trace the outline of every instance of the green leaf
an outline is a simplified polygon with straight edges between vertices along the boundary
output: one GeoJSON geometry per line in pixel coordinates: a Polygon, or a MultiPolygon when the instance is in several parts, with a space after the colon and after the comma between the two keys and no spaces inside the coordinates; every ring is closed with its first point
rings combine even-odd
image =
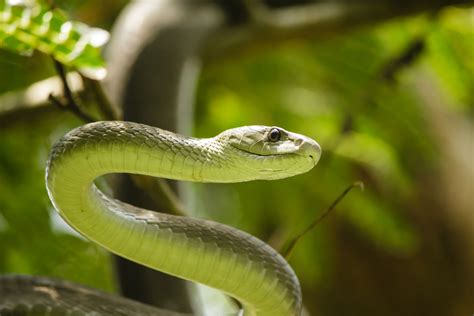
{"type": "Polygon", "coordinates": [[[100,54],[101,47],[108,41],[109,33],[102,29],[90,27],[82,23],[70,21],[60,10],[55,9],[51,10],[44,4],[38,2],[15,0],[0,0],[0,46],[21,54],[31,54],[35,49],[52,56],[61,63],[76,68],[88,77],[99,80],[104,78],[106,74],[105,63],[100,54]]]}

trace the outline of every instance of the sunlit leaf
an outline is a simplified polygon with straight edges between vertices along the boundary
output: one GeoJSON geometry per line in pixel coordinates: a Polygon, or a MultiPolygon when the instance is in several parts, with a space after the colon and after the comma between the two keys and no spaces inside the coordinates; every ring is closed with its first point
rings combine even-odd
{"type": "Polygon", "coordinates": [[[38,50],[53,57],[64,64],[78,68],[85,75],[94,79],[102,79],[106,76],[105,64],[100,54],[100,48],[108,41],[109,35],[107,31],[97,28],[90,27],[82,23],[69,21],[63,13],[56,9],[51,10],[44,4],[32,1],[6,0],[0,0],[0,46],[22,54],[30,54],[34,50],[38,50]]]}

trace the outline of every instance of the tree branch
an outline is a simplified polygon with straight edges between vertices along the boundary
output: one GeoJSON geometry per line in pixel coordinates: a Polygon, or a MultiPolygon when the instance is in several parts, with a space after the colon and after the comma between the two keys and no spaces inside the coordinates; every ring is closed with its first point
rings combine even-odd
{"type": "Polygon", "coordinates": [[[263,1],[243,0],[241,9],[250,17],[248,23],[242,23],[237,26],[227,27],[216,33],[215,38],[209,41],[214,45],[208,45],[208,49],[203,54],[206,62],[210,64],[236,58],[236,56],[257,50],[270,49],[279,43],[303,39],[330,37],[353,29],[358,26],[372,24],[396,17],[401,17],[426,12],[435,12],[447,6],[460,5],[473,5],[473,0],[449,0],[433,1],[425,0],[421,1],[399,2],[390,0],[370,1],[372,0],[338,1],[290,6],[274,9],[263,4],[263,1]]]}
{"type": "Polygon", "coordinates": [[[82,111],[81,107],[77,104],[71,89],[68,83],[66,74],[64,66],[59,62],[53,58],[53,62],[56,70],[62,83],[64,96],[65,96],[66,102],[62,102],[56,97],[52,94],[49,95],[48,99],[55,105],[61,108],[69,110],[82,120],[88,123],[96,121],[93,117],[82,111]]]}
{"type": "MultiPolygon", "coordinates": [[[[26,123],[36,120],[43,121],[44,119],[53,115],[58,115],[63,109],[52,106],[48,99],[50,94],[59,95],[62,93],[62,85],[60,77],[52,77],[33,84],[24,90],[11,92],[5,94],[0,97],[0,130],[6,130],[19,124],[26,123]]],[[[70,90],[81,98],[84,92],[82,83],[79,75],[75,72],[69,72],[67,76],[70,90]]]]}

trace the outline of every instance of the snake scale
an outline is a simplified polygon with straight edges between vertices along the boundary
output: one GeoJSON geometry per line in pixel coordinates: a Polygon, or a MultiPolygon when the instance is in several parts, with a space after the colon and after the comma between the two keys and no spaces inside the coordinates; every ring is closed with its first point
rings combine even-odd
{"type": "Polygon", "coordinates": [[[133,173],[178,180],[223,183],[281,179],[309,171],[317,164],[321,154],[321,149],[317,142],[305,136],[287,131],[279,127],[247,126],[227,130],[214,137],[202,139],[182,136],[157,128],[137,123],[118,121],[102,121],[88,124],[77,128],[67,134],[54,145],[46,169],[46,183],[49,196],[55,208],[66,222],[87,238],[114,253],[151,268],[185,279],[200,283],[220,290],[241,302],[245,316],[299,316],[301,312],[302,298],[298,279],[286,260],[267,244],[253,236],[229,226],[207,220],[164,214],[135,207],[104,195],[94,184],[95,179],[108,173],[133,173]]]}

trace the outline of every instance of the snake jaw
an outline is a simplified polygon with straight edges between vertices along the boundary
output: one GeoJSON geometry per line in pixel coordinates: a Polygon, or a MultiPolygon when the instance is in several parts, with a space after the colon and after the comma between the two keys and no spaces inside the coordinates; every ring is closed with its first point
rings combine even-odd
{"type": "Polygon", "coordinates": [[[311,158],[315,167],[316,163],[317,164],[321,156],[322,151],[320,146],[317,142],[310,138],[305,136],[293,133],[290,133],[291,137],[295,137],[295,142],[299,143],[298,149],[296,153],[302,156],[311,158]]]}

